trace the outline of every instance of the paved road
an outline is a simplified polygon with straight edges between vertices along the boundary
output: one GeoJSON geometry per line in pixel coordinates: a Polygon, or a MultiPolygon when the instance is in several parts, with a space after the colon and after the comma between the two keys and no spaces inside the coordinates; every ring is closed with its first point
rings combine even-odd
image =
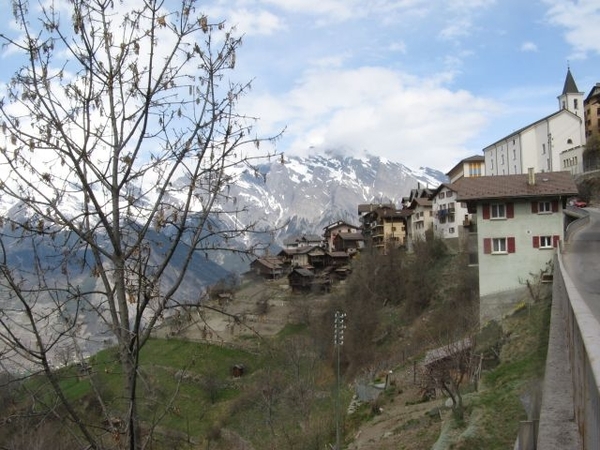
{"type": "Polygon", "coordinates": [[[580,294],[586,301],[598,320],[600,321],[600,209],[596,208],[587,208],[590,215],[589,224],[574,232],[564,249],[563,260],[565,268],[572,279],[580,294]]]}

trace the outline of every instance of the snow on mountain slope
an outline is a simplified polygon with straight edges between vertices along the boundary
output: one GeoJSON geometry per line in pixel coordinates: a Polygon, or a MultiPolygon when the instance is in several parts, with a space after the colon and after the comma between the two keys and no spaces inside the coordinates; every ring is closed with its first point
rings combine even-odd
{"type": "Polygon", "coordinates": [[[287,225],[276,236],[280,239],[288,235],[302,233],[312,233],[321,234],[324,226],[337,220],[344,220],[350,223],[358,224],[357,206],[362,203],[379,202],[393,202],[399,205],[401,198],[408,195],[411,189],[421,186],[436,187],[446,179],[445,174],[432,169],[422,168],[417,171],[410,169],[403,165],[372,156],[359,159],[328,154],[314,155],[307,158],[291,157],[260,165],[258,174],[247,172],[241,174],[239,182],[232,188],[231,194],[249,210],[248,220],[256,220],[268,227],[287,225]]]}

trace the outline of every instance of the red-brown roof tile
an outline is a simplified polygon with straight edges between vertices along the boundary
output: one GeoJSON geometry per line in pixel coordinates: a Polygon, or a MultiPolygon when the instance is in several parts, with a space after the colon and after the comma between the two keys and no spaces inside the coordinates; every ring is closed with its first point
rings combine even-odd
{"type": "Polygon", "coordinates": [[[477,177],[469,178],[463,178],[451,184],[451,188],[457,192],[457,200],[461,201],[485,199],[494,199],[530,197],[560,196],[577,195],[578,191],[570,172],[551,172],[535,173],[535,184],[528,184],[528,174],[477,177]]]}

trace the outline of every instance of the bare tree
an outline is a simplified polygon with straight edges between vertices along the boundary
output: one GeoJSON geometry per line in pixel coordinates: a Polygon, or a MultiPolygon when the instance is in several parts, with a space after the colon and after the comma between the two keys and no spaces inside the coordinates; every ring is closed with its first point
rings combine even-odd
{"type": "Polygon", "coordinates": [[[0,340],[13,364],[44,371],[62,407],[53,412],[64,414],[75,427],[72,434],[89,448],[103,448],[102,435],[121,433],[120,445],[130,449],[142,448],[152,437],[142,434],[138,410],[139,356],[154,328],[169,308],[189,301],[189,291],[183,290],[186,274],[195,263],[217,249],[232,250],[229,240],[256,230],[255,225],[240,225],[237,201],[229,196],[229,186],[235,182],[233,169],[243,166],[252,171],[256,150],[264,140],[253,135],[251,118],[236,113],[236,103],[250,86],[229,80],[241,41],[221,23],[213,23],[197,9],[195,0],[173,2],[177,10],[167,10],[163,1],[149,0],[129,3],[104,0],[72,0],[68,2],[41,2],[30,10],[27,0],[13,0],[12,5],[17,32],[0,34],[0,38],[19,64],[0,101],[0,119],[4,140],[0,142],[0,196],[11,209],[2,215],[0,226],[0,287],[3,297],[0,307],[0,340]],[[91,327],[106,333],[104,340],[116,343],[122,374],[124,401],[116,412],[99,398],[106,425],[90,424],[64,393],[51,357],[74,338],[78,349],[94,337],[91,327]],[[24,261],[14,249],[29,249],[32,262],[24,261]],[[119,430],[113,424],[114,413],[121,417],[119,430]]]}

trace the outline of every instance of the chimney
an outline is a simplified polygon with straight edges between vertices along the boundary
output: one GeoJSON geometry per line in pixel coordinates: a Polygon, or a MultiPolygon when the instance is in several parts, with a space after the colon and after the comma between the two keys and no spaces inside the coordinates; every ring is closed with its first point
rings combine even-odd
{"type": "Polygon", "coordinates": [[[536,184],[534,169],[535,168],[530,167],[529,169],[528,167],[528,185],[532,186],[536,184]]]}

